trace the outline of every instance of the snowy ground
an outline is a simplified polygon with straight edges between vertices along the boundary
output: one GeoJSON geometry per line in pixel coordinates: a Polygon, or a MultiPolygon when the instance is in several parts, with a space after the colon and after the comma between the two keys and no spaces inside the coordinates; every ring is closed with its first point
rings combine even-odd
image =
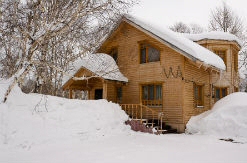
{"type": "Polygon", "coordinates": [[[66,163],[70,162],[77,163],[97,163],[102,162],[111,163],[141,162],[145,163],[156,162],[187,162],[189,163],[194,162],[199,163],[203,162],[207,163],[212,162],[222,162],[226,163],[245,162],[247,161],[246,150],[247,152],[247,145],[245,144],[232,143],[218,140],[217,138],[213,137],[198,135],[165,135],[157,136],[148,134],[132,133],[124,134],[115,135],[88,140],[86,139],[79,139],[73,138],[62,141],[54,141],[38,145],[33,145],[31,149],[25,149],[18,147],[10,147],[7,145],[1,146],[0,160],[5,163],[9,162],[24,163],[30,162],[35,163],[66,163]]]}
{"type": "MultiPolygon", "coordinates": [[[[161,135],[155,135],[135,132],[130,130],[130,127],[123,124],[127,117],[118,105],[103,100],[93,101],[89,101],[71,100],[49,96],[45,96],[34,94],[24,95],[17,86],[10,96],[6,104],[0,103],[0,163],[66,163],[70,162],[75,163],[105,163],[113,162],[115,163],[138,162],[144,163],[157,162],[186,162],[190,163],[195,162],[228,162],[247,162],[247,137],[235,138],[236,143],[219,140],[221,138],[229,138],[227,137],[203,135],[196,134],[194,135],[181,134],[161,135]]],[[[2,83],[0,90],[4,90],[4,86],[2,83]]],[[[0,91],[0,100],[3,96],[0,91]]]]}

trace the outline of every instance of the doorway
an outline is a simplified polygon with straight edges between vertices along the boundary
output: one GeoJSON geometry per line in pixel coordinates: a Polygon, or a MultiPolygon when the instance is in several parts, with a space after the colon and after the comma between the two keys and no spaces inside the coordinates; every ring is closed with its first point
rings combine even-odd
{"type": "Polygon", "coordinates": [[[96,100],[104,98],[103,97],[103,89],[95,89],[95,98],[94,99],[96,100]]]}

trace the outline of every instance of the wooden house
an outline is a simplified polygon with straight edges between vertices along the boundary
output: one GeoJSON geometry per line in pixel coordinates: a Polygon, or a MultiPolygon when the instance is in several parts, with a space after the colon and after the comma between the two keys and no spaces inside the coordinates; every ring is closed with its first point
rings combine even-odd
{"type": "Polygon", "coordinates": [[[100,75],[96,72],[82,65],[78,67],[76,72],[73,73],[74,77],[88,77],[87,80],[76,80],[72,78],[66,80],[63,86],[63,90],[69,90],[71,99],[74,90],[86,90],[88,93],[88,99],[98,99],[102,98],[114,102],[119,103],[133,118],[135,113],[141,115],[141,119],[160,118],[167,124],[178,130],[180,132],[184,132],[186,124],[191,116],[197,115],[212,108],[213,104],[218,100],[228,94],[238,91],[238,85],[239,81],[238,72],[238,52],[240,49],[240,44],[235,36],[225,33],[209,33],[194,35],[184,35],[173,32],[166,29],[160,28],[148,23],[126,15],[98,48],[96,56],[104,54],[111,57],[111,62],[115,60],[116,68],[118,73],[117,77],[109,78],[109,76],[100,75]]]}

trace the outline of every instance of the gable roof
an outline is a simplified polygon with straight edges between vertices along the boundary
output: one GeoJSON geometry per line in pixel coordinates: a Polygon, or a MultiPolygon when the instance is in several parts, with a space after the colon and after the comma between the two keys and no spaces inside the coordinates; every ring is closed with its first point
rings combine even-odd
{"type": "Polygon", "coordinates": [[[218,40],[231,41],[236,42],[241,48],[242,44],[242,41],[236,36],[230,33],[219,31],[210,31],[212,32],[207,32],[196,34],[184,34],[185,37],[193,41],[208,40],[218,40]]]}
{"type": "Polygon", "coordinates": [[[113,80],[117,81],[128,82],[128,80],[120,71],[115,61],[110,55],[102,53],[97,53],[95,54],[88,54],[75,61],[73,64],[73,68],[72,69],[69,73],[69,75],[65,76],[63,80],[63,85],[71,79],[77,80],[84,79],[82,78],[73,76],[81,69],[84,68],[96,75],[94,76],[100,77],[104,79],[113,80]]]}
{"type": "Polygon", "coordinates": [[[122,21],[124,21],[141,30],[147,34],[159,40],[165,44],[171,47],[180,53],[187,58],[194,61],[199,61],[203,63],[204,64],[211,66],[220,70],[225,70],[226,68],[224,62],[219,56],[207,49],[194,42],[178,33],[172,31],[163,27],[159,27],[158,25],[151,24],[146,21],[135,18],[129,15],[125,15],[122,21]]]}

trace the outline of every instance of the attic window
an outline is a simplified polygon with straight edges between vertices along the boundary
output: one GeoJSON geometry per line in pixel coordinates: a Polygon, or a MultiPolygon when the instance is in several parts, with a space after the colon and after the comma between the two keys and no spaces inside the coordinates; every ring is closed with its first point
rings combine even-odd
{"type": "Polygon", "coordinates": [[[143,64],[141,63],[155,62],[160,61],[160,51],[152,46],[148,44],[141,44],[140,49],[140,63],[143,64]]]}

